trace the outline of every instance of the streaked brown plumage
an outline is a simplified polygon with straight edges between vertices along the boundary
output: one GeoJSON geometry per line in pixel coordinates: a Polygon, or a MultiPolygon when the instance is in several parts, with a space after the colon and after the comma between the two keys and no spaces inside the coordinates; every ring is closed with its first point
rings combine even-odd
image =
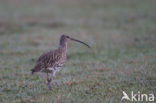
{"type": "Polygon", "coordinates": [[[36,72],[43,72],[47,73],[48,88],[50,89],[51,88],[50,84],[52,80],[52,77],[54,77],[56,72],[58,72],[63,66],[66,60],[67,45],[67,41],[70,40],[76,41],[81,43],[89,47],[90,49],[90,46],[83,42],[70,37],[66,35],[62,35],[60,38],[60,43],[58,49],[51,51],[50,51],[46,53],[41,55],[37,61],[36,65],[34,67],[31,71],[32,71],[32,75],[33,74],[36,72]],[[49,73],[51,74],[49,77],[49,73]]]}

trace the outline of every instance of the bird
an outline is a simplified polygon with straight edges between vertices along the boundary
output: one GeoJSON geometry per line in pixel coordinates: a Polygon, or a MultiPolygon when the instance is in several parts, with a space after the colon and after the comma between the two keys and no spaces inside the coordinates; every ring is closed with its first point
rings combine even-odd
{"type": "Polygon", "coordinates": [[[34,67],[33,68],[32,70],[31,68],[31,73],[32,75],[38,72],[42,72],[47,74],[47,85],[49,90],[51,90],[51,83],[54,77],[57,77],[55,76],[56,72],[59,72],[63,67],[66,61],[67,57],[66,58],[67,50],[67,41],[71,40],[74,41],[81,43],[85,45],[89,48],[92,48],[89,45],[79,40],[73,38],[65,34],[64,34],[62,35],[61,35],[59,43],[59,47],[58,48],[54,50],[49,50],[51,51],[42,54],[37,61],[34,67]]]}

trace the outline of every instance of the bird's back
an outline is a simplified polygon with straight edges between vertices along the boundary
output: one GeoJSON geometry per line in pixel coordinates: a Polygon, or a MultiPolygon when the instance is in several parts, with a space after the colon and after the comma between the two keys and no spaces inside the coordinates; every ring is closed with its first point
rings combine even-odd
{"type": "Polygon", "coordinates": [[[62,67],[63,66],[66,59],[66,50],[65,52],[62,48],[58,48],[58,49],[51,51],[48,52],[41,55],[37,61],[37,62],[33,69],[32,70],[32,74],[35,72],[43,71],[44,72],[49,72],[62,67]]]}

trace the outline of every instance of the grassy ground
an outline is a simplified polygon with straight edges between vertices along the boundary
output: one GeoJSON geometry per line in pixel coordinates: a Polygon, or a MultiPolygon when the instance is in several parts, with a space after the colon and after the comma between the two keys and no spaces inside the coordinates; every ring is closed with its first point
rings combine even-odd
{"type": "MultiPolygon", "coordinates": [[[[18,103],[22,102],[31,103],[31,102],[38,103],[48,103],[52,102],[57,103],[104,103],[120,103],[123,90],[130,94],[131,91],[145,93],[153,93],[156,95],[156,30],[156,1],[154,0],[63,0],[18,0],[1,0],[0,3],[0,103],[18,103]],[[42,53],[49,50],[57,48],[60,35],[64,33],[71,35],[69,36],[88,42],[93,49],[89,49],[82,45],[77,43],[71,42],[68,43],[68,60],[63,70],[56,74],[55,82],[52,86],[52,90],[47,93],[46,79],[43,74],[38,74],[34,76],[30,76],[30,70],[35,64],[35,62],[42,53]]],[[[127,103],[127,101],[122,101],[127,103]]]]}

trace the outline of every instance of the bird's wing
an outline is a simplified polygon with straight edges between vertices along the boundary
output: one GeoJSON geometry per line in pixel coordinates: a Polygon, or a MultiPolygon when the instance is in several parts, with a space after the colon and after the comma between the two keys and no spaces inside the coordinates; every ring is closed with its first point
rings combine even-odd
{"type": "Polygon", "coordinates": [[[43,69],[47,69],[45,68],[51,67],[57,63],[55,62],[58,62],[61,58],[62,54],[61,56],[61,52],[60,54],[57,50],[53,50],[55,51],[52,51],[42,54],[37,61],[36,65],[35,66],[32,70],[32,72],[37,72],[42,70],[43,69]]]}

